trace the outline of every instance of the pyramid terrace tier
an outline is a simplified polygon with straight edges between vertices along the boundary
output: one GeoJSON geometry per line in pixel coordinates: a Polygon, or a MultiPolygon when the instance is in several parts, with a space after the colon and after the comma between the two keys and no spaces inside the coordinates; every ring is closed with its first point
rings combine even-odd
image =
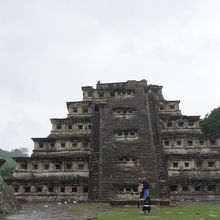
{"type": "MultiPolygon", "coordinates": [[[[197,173],[198,175],[194,177],[199,179],[199,175],[203,173],[207,173],[216,171],[216,174],[220,175],[220,160],[219,151],[215,151],[217,152],[194,152],[186,154],[182,153],[168,154],[166,155],[169,173],[175,176],[176,175],[180,175],[183,171],[184,175],[188,172],[199,172],[197,173]]],[[[220,178],[220,176],[215,176],[219,178],[220,178]]]]}
{"type": "Polygon", "coordinates": [[[32,178],[23,178],[25,177],[18,178],[14,178],[10,180],[6,180],[12,190],[18,199],[29,201],[33,200],[36,201],[57,201],[69,199],[72,201],[77,200],[88,200],[88,176],[76,176],[70,173],[69,174],[61,175],[55,174],[57,175],[49,175],[47,176],[33,175],[32,178]]]}
{"type": "Polygon", "coordinates": [[[79,101],[75,102],[68,102],[66,103],[68,111],[68,117],[86,117],[91,116],[91,101],[79,101]]]}
{"type": "Polygon", "coordinates": [[[176,115],[162,114],[160,115],[161,121],[161,128],[162,132],[174,132],[172,131],[178,132],[182,132],[186,131],[191,132],[201,132],[201,129],[199,125],[200,120],[200,116],[194,116],[180,115],[176,115]]]}
{"type": "Polygon", "coordinates": [[[9,183],[13,182],[13,185],[23,184],[26,185],[31,185],[29,184],[38,185],[42,184],[57,185],[70,185],[74,186],[79,185],[85,186],[88,185],[88,177],[86,176],[77,176],[71,174],[71,173],[69,174],[64,174],[66,175],[59,174],[61,175],[56,174],[52,174],[48,176],[42,175],[43,176],[37,175],[32,175],[34,176],[30,179],[20,178],[13,177],[13,181],[8,179],[7,178],[6,182],[9,183]]]}
{"type": "Polygon", "coordinates": [[[127,81],[126,83],[114,83],[102,84],[100,83],[96,85],[96,89],[90,86],[82,87],[83,93],[83,100],[92,100],[92,98],[99,99],[103,100],[101,99],[118,98],[122,98],[120,97],[128,98],[133,97],[134,93],[134,89],[132,85],[132,82],[127,81]]]}
{"type": "Polygon", "coordinates": [[[197,201],[216,200],[220,200],[220,170],[216,171],[201,171],[195,170],[197,171],[181,171],[169,172],[170,186],[170,195],[172,200],[192,200],[197,201]]]}
{"type": "Polygon", "coordinates": [[[177,172],[179,171],[174,172],[170,172],[170,184],[182,182],[183,184],[190,183],[196,183],[200,185],[203,185],[203,183],[209,184],[212,183],[218,183],[219,186],[220,182],[220,170],[206,171],[201,172],[190,170],[192,171],[187,171],[177,172]]]}
{"type": "Polygon", "coordinates": [[[34,148],[32,156],[40,155],[45,154],[50,154],[50,155],[54,154],[72,153],[80,151],[86,151],[84,152],[90,151],[90,135],[84,135],[86,134],[82,135],[78,135],[70,136],[58,137],[36,138],[31,138],[34,142],[34,148]]]}
{"type": "MultiPolygon", "coordinates": [[[[60,155],[59,157],[51,156],[26,157],[17,157],[13,158],[16,162],[16,166],[15,171],[13,175],[13,177],[15,177],[22,174],[23,175],[34,174],[38,175],[49,174],[55,173],[54,174],[62,172],[64,173],[68,173],[69,172],[75,175],[81,175],[79,174],[88,175],[88,169],[89,154],[83,153],[76,153],[78,154],[60,155]]],[[[30,175],[30,179],[32,178],[30,175]]]]}
{"type": "Polygon", "coordinates": [[[82,87],[83,93],[83,100],[86,101],[92,101],[92,98],[93,99],[97,100],[95,101],[101,103],[105,103],[105,100],[114,99],[127,99],[132,98],[136,96],[136,87],[140,87],[144,89],[146,93],[151,93],[158,97],[156,98],[159,100],[163,100],[162,90],[162,86],[154,85],[148,85],[146,80],[137,81],[135,80],[130,80],[126,82],[106,83],[102,83],[98,82],[95,89],[91,86],[86,86],[82,87]]]}
{"type": "Polygon", "coordinates": [[[82,133],[88,133],[88,135],[91,131],[91,117],[85,116],[87,117],[72,117],[59,119],[55,118],[51,119],[52,126],[52,130],[50,136],[59,135],[63,136],[66,135],[70,135],[82,133]]]}
{"type": "Polygon", "coordinates": [[[61,181],[59,180],[66,181],[70,181],[74,179],[79,179],[82,177],[88,177],[88,169],[87,171],[84,167],[84,170],[76,171],[70,169],[69,171],[60,170],[59,172],[54,170],[49,170],[49,173],[42,170],[41,172],[17,172],[13,175],[12,179],[15,180],[29,180],[30,182],[36,180],[49,181],[47,180],[56,181],[61,181]]]}
{"type": "Polygon", "coordinates": [[[201,150],[205,150],[206,149],[211,151],[211,150],[215,149],[220,148],[220,137],[212,135],[206,135],[202,133],[186,133],[188,132],[182,133],[174,133],[176,132],[171,133],[167,132],[168,133],[163,133],[162,137],[163,139],[163,144],[165,151],[166,152],[174,150],[176,152],[178,152],[178,150],[185,149],[195,149],[197,148],[201,150]]]}
{"type": "Polygon", "coordinates": [[[94,89],[91,87],[83,87],[83,101],[90,100],[91,102],[92,98],[94,98],[98,101],[106,100],[107,99],[111,98],[111,99],[125,98],[130,98],[134,97],[134,91],[133,87],[132,89],[128,87],[124,86],[122,86],[119,84],[116,86],[110,87],[112,86],[104,87],[99,87],[98,89],[94,89]]]}
{"type": "Polygon", "coordinates": [[[202,150],[196,152],[195,150],[188,150],[184,153],[180,151],[172,152],[166,154],[167,166],[168,170],[170,186],[170,191],[171,199],[176,200],[188,199],[193,200],[199,200],[203,198],[203,200],[220,200],[220,149],[211,150],[207,147],[206,151],[202,150]]]}
{"type": "Polygon", "coordinates": [[[163,100],[158,102],[159,106],[160,114],[165,114],[172,115],[176,116],[174,115],[181,115],[181,111],[179,107],[180,101],[178,100],[163,100]]]}

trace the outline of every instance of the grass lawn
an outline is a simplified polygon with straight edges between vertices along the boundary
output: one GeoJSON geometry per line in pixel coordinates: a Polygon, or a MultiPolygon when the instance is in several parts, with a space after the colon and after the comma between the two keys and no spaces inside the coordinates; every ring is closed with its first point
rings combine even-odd
{"type": "Polygon", "coordinates": [[[152,208],[152,212],[148,215],[144,215],[141,209],[141,208],[130,207],[124,208],[114,208],[113,207],[112,212],[105,214],[98,215],[97,217],[91,218],[89,219],[106,220],[132,220],[151,219],[174,220],[219,220],[220,218],[220,204],[188,204],[184,205],[180,205],[175,207],[158,207],[152,208]]]}

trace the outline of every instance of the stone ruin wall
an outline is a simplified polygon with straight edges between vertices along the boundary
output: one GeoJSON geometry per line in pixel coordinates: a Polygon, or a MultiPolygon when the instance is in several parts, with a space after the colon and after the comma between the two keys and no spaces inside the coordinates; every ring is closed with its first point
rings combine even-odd
{"type": "MultiPolygon", "coordinates": [[[[13,194],[13,193],[9,187],[0,176],[0,214],[9,214],[14,212],[21,208],[20,204],[18,202],[13,194]]],[[[4,163],[5,161],[1,159],[0,160],[0,168],[4,163]]]]}

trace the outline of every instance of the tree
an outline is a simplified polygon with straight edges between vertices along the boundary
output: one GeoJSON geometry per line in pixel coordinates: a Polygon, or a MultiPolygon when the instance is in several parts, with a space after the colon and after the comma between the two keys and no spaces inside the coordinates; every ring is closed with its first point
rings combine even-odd
{"type": "Polygon", "coordinates": [[[206,134],[216,135],[220,135],[220,107],[213,109],[210,114],[207,114],[204,119],[202,119],[200,123],[202,131],[206,134]]]}
{"type": "Polygon", "coordinates": [[[25,148],[17,148],[10,151],[7,151],[0,149],[0,158],[6,160],[5,164],[0,168],[0,176],[2,176],[4,178],[10,177],[14,171],[16,163],[15,162],[12,158],[13,157],[27,157],[28,155],[28,150],[25,148]]]}

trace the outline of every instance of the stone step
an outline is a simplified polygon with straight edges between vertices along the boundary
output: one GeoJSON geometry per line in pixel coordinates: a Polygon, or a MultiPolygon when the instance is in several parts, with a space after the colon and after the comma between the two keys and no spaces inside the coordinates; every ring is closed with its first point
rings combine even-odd
{"type": "MultiPolygon", "coordinates": [[[[126,205],[135,206],[143,206],[143,202],[145,201],[141,200],[110,200],[110,205],[115,206],[122,206],[126,205]]],[[[151,201],[152,205],[165,206],[169,206],[171,201],[168,197],[167,199],[152,199],[151,201]]]]}

